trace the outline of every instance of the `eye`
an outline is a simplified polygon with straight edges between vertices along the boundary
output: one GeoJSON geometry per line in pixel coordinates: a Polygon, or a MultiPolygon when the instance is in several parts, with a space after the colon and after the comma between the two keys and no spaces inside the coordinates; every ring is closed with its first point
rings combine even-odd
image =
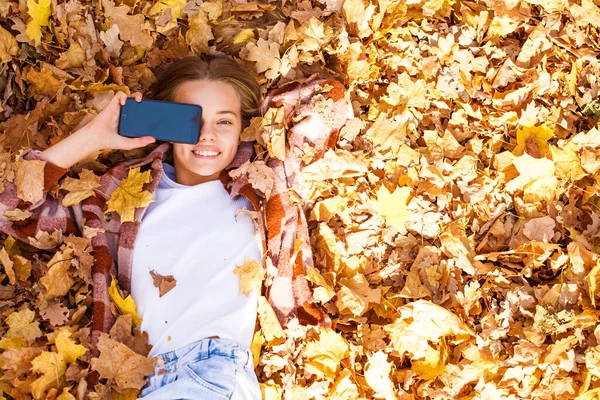
{"type": "Polygon", "coordinates": [[[227,125],[227,124],[231,125],[232,123],[231,121],[227,120],[222,120],[218,121],[218,125],[219,124],[227,125]]]}

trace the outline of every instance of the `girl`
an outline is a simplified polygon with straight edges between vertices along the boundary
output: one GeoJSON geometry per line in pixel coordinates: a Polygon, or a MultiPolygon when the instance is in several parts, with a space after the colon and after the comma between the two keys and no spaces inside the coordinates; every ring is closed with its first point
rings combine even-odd
{"type": "MultiPolygon", "coordinates": [[[[203,111],[200,139],[195,145],[162,143],[143,159],[124,162],[104,174],[94,196],[69,209],[59,209],[55,223],[65,235],[90,228],[105,229],[92,238],[95,261],[93,273],[94,297],[93,332],[103,332],[113,322],[106,296],[109,281],[107,271],[117,275],[122,288],[131,292],[142,320],[141,329],[147,332],[152,349],[149,356],[164,359],[164,365],[158,366],[142,392],[143,399],[259,399],[261,395],[250,349],[257,313],[257,294],[255,289],[247,295],[239,293],[239,276],[234,273],[235,268],[253,260],[262,265],[262,244],[256,239],[253,221],[241,209],[253,210],[252,205],[244,197],[231,198],[218,177],[236,157],[241,131],[258,112],[261,98],[259,85],[253,76],[232,59],[224,56],[191,56],[176,60],[163,71],[149,90],[148,98],[201,105],[203,111]],[[153,201],[149,206],[136,209],[134,222],[121,222],[119,213],[106,213],[106,204],[111,194],[133,167],[151,171],[152,180],[143,187],[151,192],[153,201]],[[173,276],[176,286],[161,295],[153,283],[153,275],[173,276]],[[167,152],[172,146],[172,164],[167,161],[167,152]]],[[[135,149],[155,142],[153,137],[125,138],[117,134],[119,110],[127,101],[141,101],[142,95],[136,92],[131,99],[119,91],[98,115],[82,128],[57,144],[42,152],[29,150],[24,159],[46,161],[44,181],[46,191],[73,165],[104,149],[135,149]]],[[[22,238],[26,223],[8,225],[3,220],[1,228],[5,232],[22,238]]],[[[31,205],[32,220],[43,218],[42,213],[52,199],[46,197],[43,202],[31,205]]],[[[9,190],[0,199],[5,205],[9,190]]]]}

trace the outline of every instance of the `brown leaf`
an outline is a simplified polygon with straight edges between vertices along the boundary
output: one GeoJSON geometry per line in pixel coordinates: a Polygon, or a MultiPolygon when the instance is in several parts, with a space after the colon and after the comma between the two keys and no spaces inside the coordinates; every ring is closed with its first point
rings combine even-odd
{"type": "Polygon", "coordinates": [[[159,288],[159,297],[161,297],[167,293],[176,286],[176,282],[175,278],[171,275],[164,276],[157,273],[153,270],[150,270],[150,274],[153,279],[153,283],[155,287],[159,288]]]}
{"type": "Polygon", "coordinates": [[[141,389],[144,385],[146,381],[145,377],[154,372],[155,359],[147,358],[136,353],[123,344],[109,338],[107,334],[101,333],[97,346],[101,356],[92,359],[90,363],[93,370],[97,370],[101,377],[114,381],[119,389],[141,389]]]}
{"type": "Polygon", "coordinates": [[[44,319],[49,321],[52,326],[60,326],[64,324],[68,319],[69,314],[69,310],[61,303],[50,303],[48,306],[40,310],[40,314],[44,319]]]}

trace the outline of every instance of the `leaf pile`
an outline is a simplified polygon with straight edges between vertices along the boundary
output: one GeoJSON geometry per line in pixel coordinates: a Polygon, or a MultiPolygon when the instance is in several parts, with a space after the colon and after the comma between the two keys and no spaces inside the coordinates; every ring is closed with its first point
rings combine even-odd
{"type": "MultiPolygon", "coordinates": [[[[307,272],[316,297],[333,319],[333,329],[299,326],[294,321],[282,330],[265,298],[259,298],[259,325],[253,346],[265,399],[419,399],[527,399],[594,399],[600,396],[600,334],[598,304],[600,291],[599,216],[600,199],[599,62],[600,7],[592,0],[465,1],[447,0],[313,0],[252,3],[195,0],[67,2],[0,0],[0,125],[3,150],[14,153],[29,147],[47,148],[87,122],[117,90],[144,92],[155,78],[154,71],[167,60],[192,53],[221,51],[236,56],[259,74],[265,89],[320,73],[343,80],[356,117],[341,130],[336,148],[303,170],[313,206],[308,218],[317,269],[307,272]]],[[[7,238],[1,254],[0,389],[13,398],[94,398],[134,398],[150,366],[144,362],[144,337],[132,327],[131,315],[123,315],[110,335],[100,338],[99,354],[90,354],[89,329],[91,296],[87,239],[65,238],[58,232],[30,239],[42,251],[7,238]],[[102,382],[95,388],[87,388],[84,377],[94,369],[102,382]],[[124,359],[131,360],[131,368],[122,368],[124,359]]],[[[66,202],[79,201],[95,184],[83,169],[100,172],[123,159],[140,155],[135,151],[106,153],[71,170],[87,182],[76,187],[66,177],[52,193],[73,194],[66,202]]],[[[38,199],[42,186],[37,163],[15,165],[6,151],[0,157],[0,177],[19,182],[21,198],[38,199]]],[[[259,153],[278,157],[284,132],[276,123],[281,110],[271,109],[250,127],[264,127],[258,141],[259,153]]],[[[260,159],[251,166],[257,184],[268,188],[260,159]]],[[[15,221],[27,216],[8,214],[15,221]]]]}

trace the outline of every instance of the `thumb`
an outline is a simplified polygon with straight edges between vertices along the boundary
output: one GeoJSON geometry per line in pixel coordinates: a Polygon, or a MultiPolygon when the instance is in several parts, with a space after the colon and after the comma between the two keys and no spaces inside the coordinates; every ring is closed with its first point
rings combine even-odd
{"type": "Polygon", "coordinates": [[[127,146],[126,150],[129,150],[144,147],[150,144],[155,142],[157,140],[153,137],[149,136],[143,136],[145,137],[135,138],[128,138],[126,148],[127,146]]]}

